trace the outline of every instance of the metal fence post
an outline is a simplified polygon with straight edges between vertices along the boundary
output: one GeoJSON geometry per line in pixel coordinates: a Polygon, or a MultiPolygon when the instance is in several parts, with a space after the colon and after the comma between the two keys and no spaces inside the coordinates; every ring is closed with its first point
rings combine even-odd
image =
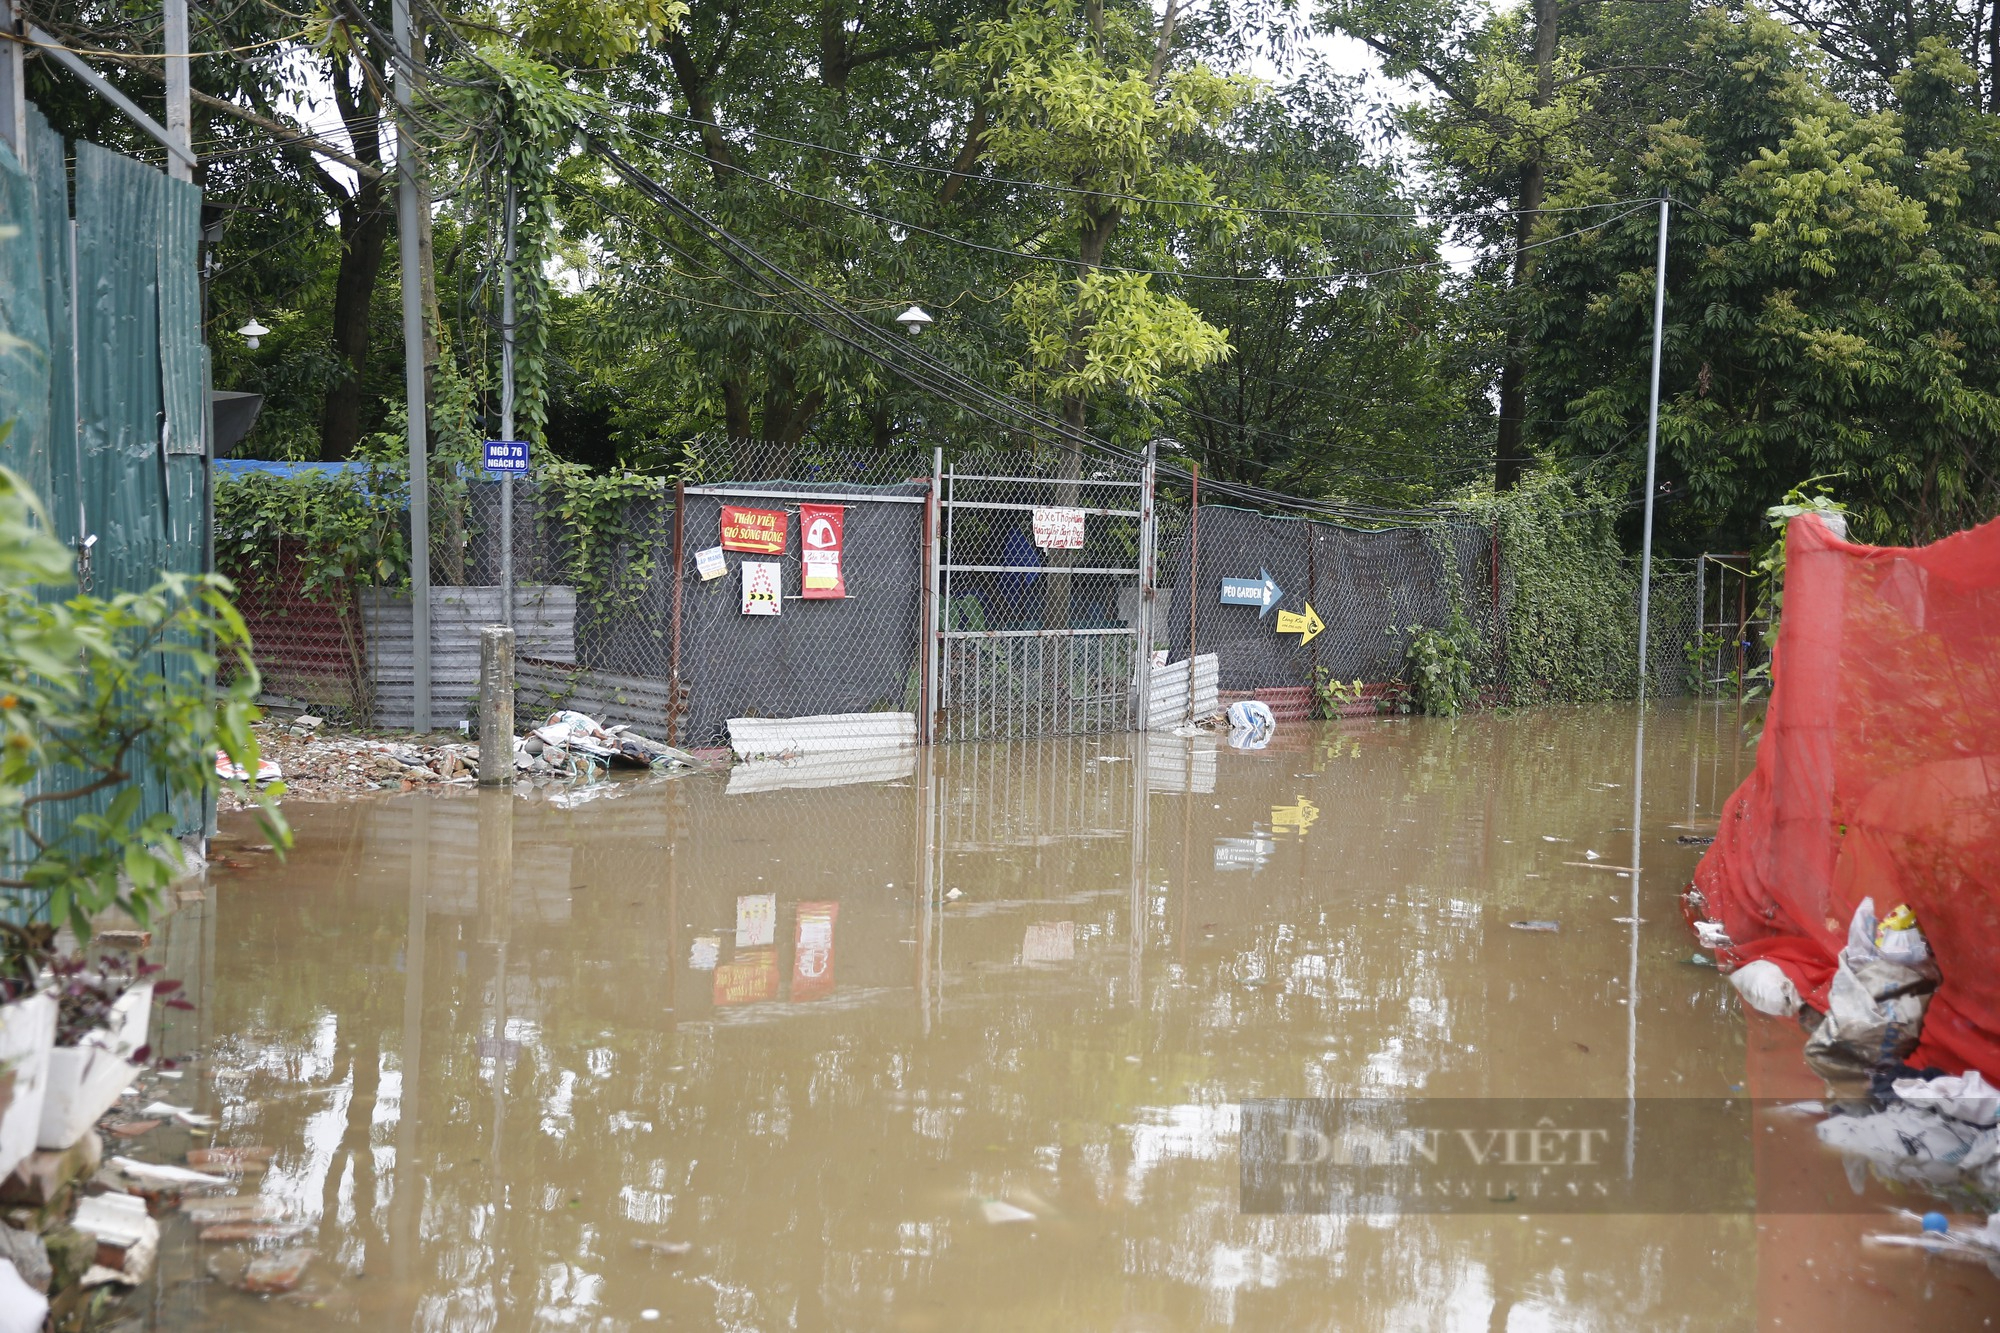
{"type": "Polygon", "coordinates": [[[1698,554],[1696,562],[1696,625],[1694,661],[1696,678],[1694,683],[1697,697],[1705,695],[1707,690],[1705,639],[1705,609],[1706,553],[1698,554]]]}
{"type": "Polygon", "coordinates": [[[511,784],[514,773],[514,681],[515,629],[505,625],[491,625],[481,630],[480,685],[478,705],[479,727],[479,784],[485,786],[511,784]]]}
{"type": "Polygon", "coordinates": [[[681,677],[682,613],[684,577],[685,480],[677,478],[674,489],[672,553],[673,565],[669,676],[669,697],[667,715],[667,743],[675,746],[681,745],[680,724],[685,710],[681,677]]]}
{"type": "MultiPolygon", "coordinates": [[[[1135,708],[1135,729],[1143,733],[1150,725],[1151,681],[1153,622],[1156,592],[1156,560],[1157,518],[1155,493],[1158,440],[1149,440],[1146,446],[1140,487],[1138,560],[1139,572],[1139,595],[1134,627],[1137,652],[1134,674],[1135,708]]],[[[1192,693],[1193,677],[1190,665],[1189,686],[1192,693]]]]}
{"type": "Polygon", "coordinates": [[[935,589],[932,554],[936,501],[935,486],[927,492],[922,511],[920,534],[921,547],[920,610],[918,629],[918,664],[917,735],[919,744],[928,745],[932,739],[932,681],[935,665],[933,626],[935,589]]]}
{"type": "Polygon", "coordinates": [[[933,472],[926,507],[928,527],[927,575],[930,592],[928,611],[926,656],[930,665],[926,677],[925,726],[923,736],[926,743],[935,743],[944,662],[942,624],[945,607],[944,591],[941,585],[941,523],[940,502],[942,494],[943,454],[942,445],[934,447],[933,472]]]}
{"type": "Polygon", "coordinates": [[[1199,462],[1190,460],[1191,494],[1189,517],[1189,563],[1185,589],[1188,603],[1189,637],[1187,665],[1188,677],[1184,724],[1190,728],[1194,722],[1197,643],[1199,498],[1199,462]]]}

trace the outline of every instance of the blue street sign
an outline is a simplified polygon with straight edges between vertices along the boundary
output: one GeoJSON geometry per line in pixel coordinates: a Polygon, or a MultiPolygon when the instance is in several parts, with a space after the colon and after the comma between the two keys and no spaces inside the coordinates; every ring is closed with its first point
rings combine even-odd
{"type": "Polygon", "coordinates": [[[1283,597],[1283,591],[1272,579],[1267,570],[1260,569],[1260,577],[1256,580],[1225,578],[1221,582],[1220,604],[1256,606],[1260,608],[1260,620],[1283,597]]]}
{"type": "Polygon", "coordinates": [[[486,440],[484,444],[484,467],[487,472],[525,476],[529,471],[529,445],[527,441],[486,440]]]}

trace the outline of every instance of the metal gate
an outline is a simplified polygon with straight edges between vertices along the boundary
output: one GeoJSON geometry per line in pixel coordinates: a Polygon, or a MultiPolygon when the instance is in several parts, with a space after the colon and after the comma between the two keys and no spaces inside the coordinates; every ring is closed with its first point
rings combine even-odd
{"type": "Polygon", "coordinates": [[[938,741],[1035,737],[1134,730],[1141,724],[1136,701],[1148,696],[1155,566],[1154,453],[1150,445],[1142,462],[1055,456],[1052,475],[1023,475],[1023,454],[957,458],[947,467],[940,449],[934,465],[930,566],[932,666],[926,686],[931,739],[938,741]]]}

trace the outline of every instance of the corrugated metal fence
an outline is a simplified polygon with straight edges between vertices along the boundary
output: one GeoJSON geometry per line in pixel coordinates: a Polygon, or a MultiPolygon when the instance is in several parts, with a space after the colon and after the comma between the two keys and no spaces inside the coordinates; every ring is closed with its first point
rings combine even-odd
{"type": "MultiPolygon", "coordinates": [[[[25,163],[0,143],[0,421],[13,423],[0,448],[0,462],[25,478],[47,506],[57,536],[78,552],[83,589],[101,596],[149,588],[163,571],[200,572],[206,541],[207,353],[201,337],[197,262],[200,189],[90,143],[75,143],[73,185],[65,142],[32,107],[25,163]]],[[[164,785],[142,772],[146,815],[170,807],[164,785]]],[[[178,832],[200,832],[208,811],[177,809],[178,832]]],[[[106,808],[116,792],[98,795],[94,808],[106,808]]]]}

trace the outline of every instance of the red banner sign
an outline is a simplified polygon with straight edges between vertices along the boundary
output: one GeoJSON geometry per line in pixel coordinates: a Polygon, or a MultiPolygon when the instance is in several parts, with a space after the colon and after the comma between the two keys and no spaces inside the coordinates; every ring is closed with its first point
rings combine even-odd
{"type": "Polygon", "coordinates": [[[842,563],[844,516],[844,506],[802,504],[799,509],[803,560],[802,596],[807,599],[840,599],[846,596],[842,563]]]}
{"type": "Polygon", "coordinates": [[[782,554],[786,546],[786,516],[783,510],[766,510],[725,505],[721,509],[721,545],[723,549],[764,554],[782,554]]]}

